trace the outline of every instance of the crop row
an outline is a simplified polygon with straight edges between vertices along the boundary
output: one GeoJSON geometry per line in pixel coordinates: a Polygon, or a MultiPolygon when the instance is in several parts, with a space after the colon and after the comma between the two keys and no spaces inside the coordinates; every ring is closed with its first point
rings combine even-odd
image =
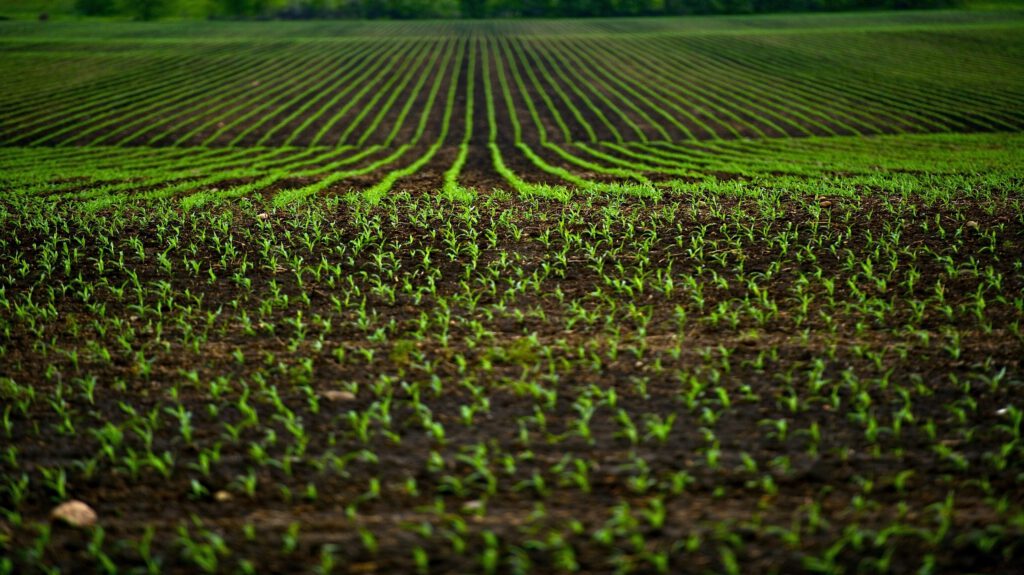
{"type": "MultiPolygon", "coordinates": [[[[706,187],[739,193],[784,180],[811,192],[813,182],[825,176],[851,188],[861,185],[930,195],[928,175],[974,172],[985,174],[983,180],[1010,182],[1019,175],[1021,137],[1008,135],[948,135],[728,140],[683,143],[639,142],[530,146],[493,143],[483,150],[502,187],[527,195],[569,196],[573,190],[653,196],[687,186],[706,187]],[[547,177],[546,183],[537,183],[540,174],[547,177]]],[[[467,167],[469,130],[457,136],[446,133],[426,137],[427,112],[406,111],[418,119],[411,141],[399,147],[167,148],[80,147],[70,148],[8,148],[0,162],[0,189],[6,194],[49,197],[52,201],[73,200],[98,208],[130,200],[174,198],[191,207],[250,195],[269,197],[280,205],[325,192],[353,193],[377,201],[427,164],[443,166],[430,184],[450,198],[471,198],[474,191],[461,183],[480,176],[480,167],[467,167]]],[[[452,87],[465,70],[459,64],[475,57],[453,48],[446,76],[436,76],[423,88],[431,109],[444,109],[453,114],[456,94],[452,87]]],[[[493,95],[511,82],[499,72],[499,82],[485,84],[484,120],[496,134],[498,109],[493,95]]],[[[472,108],[477,105],[471,97],[465,110],[467,122],[474,122],[472,108]]],[[[513,135],[520,124],[512,121],[513,135]]]]}
{"type": "MultiPolygon", "coordinates": [[[[509,114],[518,111],[524,124],[515,139],[528,144],[716,140],[721,138],[1015,130],[1023,125],[1022,89],[1014,58],[999,55],[997,48],[1020,42],[996,27],[934,33],[860,29],[822,33],[697,35],[671,32],[568,36],[516,34],[467,24],[460,35],[387,39],[365,36],[341,36],[335,42],[311,38],[197,42],[184,49],[179,43],[132,41],[112,52],[68,54],[82,45],[17,38],[0,41],[12,58],[3,65],[13,71],[37,66],[72,66],[93,80],[63,84],[41,76],[4,94],[0,117],[0,142],[22,145],[148,145],[153,146],[392,145],[397,134],[407,139],[412,128],[402,123],[401,106],[426,78],[444,74],[455,42],[475,73],[459,75],[452,111],[440,106],[428,112],[429,136],[435,137],[449,121],[464,131],[468,97],[505,70],[514,77],[509,114]]],[[[475,124],[470,141],[484,141],[488,127],[475,124]]],[[[508,127],[504,104],[497,105],[503,138],[508,127]]]]}

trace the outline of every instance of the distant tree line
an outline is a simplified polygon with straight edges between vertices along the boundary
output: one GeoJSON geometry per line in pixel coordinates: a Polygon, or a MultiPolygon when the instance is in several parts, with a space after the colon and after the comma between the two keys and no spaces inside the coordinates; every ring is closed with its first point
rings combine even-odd
{"type": "Polygon", "coordinates": [[[151,20],[163,15],[171,7],[173,0],[75,0],[75,11],[82,15],[93,16],[107,16],[121,14],[129,14],[144,20],[151,20]]]}
{"type": "MultiPolygon", "coordinates": [[[[933,8],[953,7],[961,0],[208,0],[208,15],[213,18],[358,18],[375,19],[525,17],[577,17],[718,14],[746,14],[778,12],[827,11],[933,8]]],[[[169,12],[179,0],[76,0],[76,10],[83,15],[107,15],[126,14],[145,20],[156,18],[169,12]]]]}

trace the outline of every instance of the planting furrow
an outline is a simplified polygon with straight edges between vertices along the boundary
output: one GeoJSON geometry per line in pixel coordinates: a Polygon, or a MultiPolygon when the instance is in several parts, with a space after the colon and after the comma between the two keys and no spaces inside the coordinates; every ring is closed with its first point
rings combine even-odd
{"type": "Polygon", "coordinates": [[[335,125],[345,119],[344,123],[348,126],[342,133],[332,139],[336,142],[351,132],[351,128],[370,110],[369,104],[363,102],[363,98],[372,91],[377,91],[373,98],[378,98],[383,92],[382,87],[378,87],[377,83],[387,78],[385,85],[390,85],[400,77],[411,61],[421,57],[426,46],[425,42],[411,42],[403,46],[406,51],[392,52],[390,58],[381,58],[380,62],[385,66],[381,71],[374,73],[368,72],[362,80],[360,90],[349,98],[347,103],[327,120],[316,133],[312,140],[310,145],[320,145],[322,140],[331,132],[335,125]],[[346,115],[351,109],[355,114],[354,119],[347,119],[346,115]]]}
{"type": "MultiPolygon", "coordinates": [[[[459,144],[456,157],[449,168],[444,173],[441,191],[449,199],[457,199],[471,201],[475,195],[473,191],[459,184],[459,178],[468,158],[473,131],[474,106],[476,83],[476,69],[478,40],[474,35],[465,40],[468,50],[468,62],[464,87],[461,91],[464,96],[463,134],[459,144]]],[[[458,94],[452,97],[457,98],[458,94]]]]}
{"type": "MultiPolygon", "coordinates": [[[[424,132],[431,115],[434,101],[440,88],[443,75],[438,74],[432,87],[428,104],[420,113],[418,128],[415,136],[410,142],[401,145],[389,154],[360,168],[331,173],[314,183],[300,188],[291,188],[277,193],[274,198],[275,205],[285,205],[312,196],[329,189],[337,184],[349,179],[373,173],[394,163],[404,157],[407,152],[418,144],[424,132]]],[[[411,105],[406,105],[402,111],[395,130],[404,122],[404,118],[411,111],[411,105]]],[[[446,65],[450,60],[454,42],[447,42],[446,65]]],[[[436,153],[436,147],[433,152],[429,152],[413,163],[428,157],[423,162],[429,161],[429,157],[436,153]]],[[[457,84],[451,83],[449,90],[453,94],[457,84]]],[[[376,149],[376,146],[370,146],[365,150],[376,149]]],[[[382,193],[378,190],[374,195],[382,193]]],[[[389,188],[393,181],[387,184],[389,188]]],[[[409,102],[414,101],[411,97],[409,102]]]]}
{"type": "MultiPolygon", "coordinates": [[[[252,70],[244,66],[236,66],[226,72],[213,61],[208,66],[199,68],[199,76],[189,76],[190,80],[186,82],[178,81],[158,85],[157,90],[145,85],[122,96],[115,95],[108,99],[107,92],[92,93],[91,100],[99,101],[102,105],[94,109],[75,110],[71,113],[57,116],[61,121],[57,124],[45,124],[25,133],[19,141],[31,142],[30,137],[45,132],[47,136],[31,143],[37,145],[50,141],[63,134],[79,130],[93,122],[114,118],[102,124],[104,127],[124,122],[126,112],[134,116],[140,111],[146,111],[182,102],[194,102],[196,94],[211,92],[215,93],[230,86],[229,80],[244,75],[252,70]]],[[[241,58],[242,63],[247,62],[254,68],[261,60],[257,55],[248,55],[241,58]]]]}
{"type": "MultiPolygon", "coordinates": [[[[406,104],[401,108],[400,118],[404,118],[416,100],[416,96],[424,84],[437,59],[440,52],[432,42],[423,42],[422,52],[403,63],[396,74],[376,90],[374,95],[362,108],[355,118],[339,136],[338,143],[344,145],[364,119],[370,120],[354,144],[358,146],[365,144],[398,100],[405,92],[408,85],[416,78],[415,90],[405,99],[406,104]]],[[[394,125],[393,132],[397,133],[401,126],[401,121],[394,125]]],[[[390,143],[390,137],[385,143],[390,143]]]]}
{"type": "Polygon", "coordinates": [[[289,73],[278,75],[264,75],[262,79],[257,81],[259,90],[254,98],[247,90],[225,98],[221,106],[205,111],[205,114],[194,116],[200,123],[181,135],[174,141],[174,145],[181,146],[193,141],[201,145],[211,145],[230,130],[269,108],[308,83],[314,82],[323,77],[331,70],[329,64],[338,56],[328,51],[322,51],[313,58],[308,55],[286,67],[289,73]],[[263,91],[264,83],[271,84],[273,88],[263,91]]]}
{"type": "MultiPolygon", "coordinates": [[[[372,49],[372,45],[366,44],[358,51],[349,56],[346,62],[338,67],[329,84],[318,86],[310,91],[315,95],[301,94],[291,103],[294,108],[288,115],[276,121],[255,141],[254,145],[263,146],[272,143],[276,134],[281,131],[287,131],[292,123],[303,118],[310,118],[314,115],[312,111],[322,109],[328,105],[330,95],[341,90],[354,75],[367,68],[366,61],[372,56],[378,56],[377,52],[372,49]]],[[[301,125],[291,129],[294,134],[295,129],[300,129],[301,125]]],[[[286,111],[282,109],[280,113],[286,111]]]]}
{"type": "MultiPolygon", "coordinates": [[[[332,88],[336,88],[343,79],[359,68],[367,54],[372,53],[370,46],[362,46],[351,52],[340,52],[333,56],[344,63],[340,65],[325,65],[329,68],[323,76],[311,79],[305,83],[293,81],[294,88],[287,93],[281,95],[277,98],[251,110],[241,117],[234,121],[234,125],[221,127],[220,133],[231,133],[234,126],[241,129],[227,144],[228,146],[247,145],[262,145],[266,140],[268,135],[312,106],[320,98],[324,97],[332,88]],[[272,126],[270,129],[264,129],[264,134],[254,133],[269,122],[272,126]],[[290,115],[281,120],[277,120],[281,116],[290,111],[290,115]],[[253,116],[257,116],[256,121],[244,122],[253,116]],[[317,81],[312,86],[307,83],[317,81]],[[277,127],[272,125],[276,119],[277,127]]],[[[215,134],[208,139],[213,140],[219,135],[215,134]]]]}
{"type": "Polygon", "coordinates": [[[322,136],[328,132],[334,124],[340,121],[345,115],[360,99],[372,83],[367,79],[377,75],[387,75],[404,52],[402,50],[411,50],[415,44],[396,41],[390,43],[387,49],[376,54],[371,63],[358,69],[359,75],[352,78],[346,78],[345,86],[335,91],[331,98],[318,107],[304,119],[302,123],[292,130],[283,145],[306,144],[304,134],[316,128],[316,124],[323,118],[324,124],[309,140],[308,145],[317,145],[322,136]],[[348,98],[348,103],[330,116],[324,116],[329,110],[333,110],[336,105],[357,88],[361,88],[354,97],[348,98]]]}
{"type": "Polygon", "coordinates": [[[546,44],[539,40],[533,40],[531,44],[535,59],[541,57],[551,70],[550,76],[552,85],[557,87],[560,82],[564,82],[568,90],[581,102],[582,106],[573,106],[573,108],[580,111],[581,115],[591,116],[592,121],[580,120],[586,127],[593,126],[592,130],[588,129],[588,135],[593,132],[597,140],[613,140],[619,142],[624,141],[621,134],[614,124],[594,102],[580,86],[586,84],[580,81],[579,76],[575,75],[575,67],[564,68],[564,63],[552,51],[546,44]]]}
{"type": "Polygon", "coordinates": [[[436,139],[425,153],[405,167],[390,171],[382,180],[363,192],[362,197],[371,203],[379,203],[399,179],[413,175],[430,162],[445,143],[448,136],[450,125],[455,109],[455,98],[460,87],[459,80],[467,43],[466,39],[459,39],[454,65],[451,65],[451,52],[450,48],[438,70],[424,110],[412,141],[419,141],[425,132],[429,121],[433,116],[432,112],[437,95],[442,84],[442,79],[448,67],[451,66],[451,75],[441,117],[441,129],[436,139]]]}

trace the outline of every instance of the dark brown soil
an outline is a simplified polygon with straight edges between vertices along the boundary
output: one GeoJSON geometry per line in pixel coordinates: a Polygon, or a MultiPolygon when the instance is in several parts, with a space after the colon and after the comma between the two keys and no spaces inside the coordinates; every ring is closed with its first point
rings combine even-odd
{"type": "MultiPolygon", "coordinates": [[[[435,206],[426,194],[371,209],[341,203],[293,213],[245,204],[206,214],[140,207],[93,217],[62,205],[49,217],[36,205],[3,205],[9,237],[0,262],[5,275],[27,260],[31,270],[8,286],[7,295],[19,301],[41,285],[42,246],[51,239],[77,246],[79,263],[46,282],[71,289],[52,300],[57,314],[32,328],[10,310],[0,314],[6,329],[0,373],[35,391],[26,411],[8,408],[5,441],[18,460],[0,464],[7,482],[30,477],[22,502],[0,494],[0,506],[18,513],[0,521],[3,545],[16,573],[46,565],[77,573],[103,570],[91,533],[56,526],[39,552],[32,552],[57,496],[43,474],[64,469],[68,496],[88,502],[99,512],[105,557],[126,569],[146,565],[134,543],[154,528],[151,555],[165,572],[196,573],[203,550],[189,546],[215,543],[216,571],[233,572],[249,561],[259,572],[310,572],[329,554],[341,572],[415,572],[414,549],[423,548],[431,572],[473,573],[484,569],[493,542],[499,571],[564,572],[656,571],[655,555],[664,552],[669,572],[805,572],[827,558],[851,574],[886,561],[893,572],[913,572],[930,563],[935,573],[1008,573],[1020,560],[1024,534],[1011,517],[1024,503],[1020,458],[994,467],[990,457],[1008,440],[1004,408],[1019,398],[1024,345],[1009,325],[1022,319],[1012,302],[1024,289],[1019,263],[1024,227],[1005,205],[926,205],[889,197],[785,199],[779,217],[766,221],[756,201],[695,196],[658,203],[593,199],[564,204],[490,198],[476,207],[435,206]],[[688,289],[609,300],[588,295],[609,288],[583,247],[598,240],[612,277],[628,278],[643,266],[637,254],[678,274],[704,273],[706,303],[698,309],[688,289]],[[331,298],[346,292],[307,275],[300,286],[285,259],[268,269],[259,241],[269,239],[308,262],[333,261],[363,290],[377,327],[394,323],[386,342],[359,328],[353,308],[337,309],[331,298]],[[468,265],[463,255],[451,260],[443,234],[451,221],[458,236],[494,228],[495,242],[458,240],[482,248],[476,270],[499,265],[497,294],[554,265],[537,289],[503,299],[483,289],[475,311],[457,298],[468,265]],[[401,292],[393,303],[370,289],[380,269],[368,252],[349,260],[335,249],[351,245],[365,229],[399,259],[396,287],[405,279],[422,286],[421,249],[434,250],[438,293],[417,302],[401,292]],[[953,310],[972,305],[977,280],[952,278],[937,257],[951,252],[1003,276],[981,322],[965,311],[947,319],[934,307],[917,320],[909,303],[942,282],[953,310]],[[835,241],[861,262],[894,224],[902,230],[897,246],[919,256],[895,273],[891,286],[901,285],[911,266],[919,276],[915,288],[880,291],[826,249],[835,241]],[[178,303],[160,318],[101,288],[84,304],[73,286],[131,281],[122,271],[98,272],[92,264],[105,241],[78,243],[84,238],[110,237],[140,281],[150,309],[164,281],[178,303]],[[722,259],[700,264],[686,253],[695,229],[704,226],[709,247],[740,231],[747,216],[770,238],[789,229],[819,256],[816,264],[768,242],[741,240],[740,251],[708,247],[722,259]],[[735,327],[709,321],[711,310],[740,305],[752,296],[740,278],[776,269],[759,283],[780,308],[764,325],[745,315],[735,327]],[[809,283],[814,300],[803,324],[791,293],[803,275],[836,278],[833,304],[819,281],[809,283]],[[127,450],[168,454],[176,462],[166,476],[146,466],[134,473],[123,464],[127,450]],[[443,310],[441,297],[452,302],[446,343],[434,322],[419,341],[412,336],[421,313],[432,318],[443,310]],[[882,322],[856,308],[855,288],[895,305],[882,322]],[[540,240],[564,223],[570,233],[587,234],[614,209],[609,229],[581,245],[556,232],[549,246],[540,240]],[[913,223],[938,219],[975,223],[945,240],[913,223]],[[97,429],[124,425],[124,438],[113,459],[103,457],[97,429]],[[187,275],[178,262],[193,244],[202,269],[217,269],[217,281],[187,275]],[[389,401],[389,425],[375,419],[361,440],[349,418],[376,412],[389,401]],[[446,431],[442,442],[420,425],[414,392],[446,431]],[[671,416],[677,420],[664,443],[648,436],[644,422],[671,416]],[[231,282],[231,271],[242,261],[253,262],[251,291],[231,282]],[[241,404],[255,408],[260,422],[232,439],[227,430],[245,420],[241,404]],[[172,235],[179,241],[170,276],[156,262],[172,235]],[[586,436],[579,435],[579,410],[590,399],[598,406],[586,436]],[[572,300],[597,315],[597,323],[569,322],[572,300]],[[332,232],[311,250],[302,243],[315,222],[332,232]],[[634,445],[622,432],[619,410],[633,418],[641,437],[634,445]],[[274,289],[291,298],[287,307],[258,310],[274,289]],[[149,447],[136,430],[148,412],[157,422],[149,447]],[[173,409],[190,412],[191,439],[183,439],[173,409]],[[912,398],[912,420],[891,431],[906,397],[912,398]],[[226,261],[211,234],[214,230],[239,250],[226,261]],[[63,428],[53,398],[68,406],[73,433],[63,428]],[[296,311],[310,324],[309,336],[294,340],[296,311]],[[650,321],[641,332],[629,304],[649,310],[650,321]],[[200,453],[220,452],[207,474],[199,471],[200,453]],[[464,409],[483,399],[489,406],[464,424],[464,409]],[[115,341],[125,325],[135,333],[128,352],[115,341]],[[96,377],[94,402],[82,395],[81,380],[96,377]],[[351,399],[327,399],[347,384],[359,388],[351,399]],[[260,323],[248,334],[239,322],[242,309],[260,323]],[[664,523],[646,519],[656,500],[664,507],[664,523]],[[588,469],[585,489],[570,474],[577,464],[588,469]],[[867,435],[864,413],[888,431],[867,435]],[[1002,230],[994,250],[979,230],[1002,230]],[[710,386],[708,393],[685,399],[694,382],[710,386]],[[960,338],[956,358],[945,349],[953,332],[960,338]],[[136,352],[151,360],[150,374],[140,372],[136,352]],[[593,394],[616,389],[615,407],[593,394]],[[110,362],[96,355],[94,341],[112,351],[110,362]],[[497,221],[512,221],[523,231],[519,239],[497,221]],[[1003,371],[1002,383],[992,386],[980,378],[1003,371]],[[680,329],[676,312],[681,306],[691,319],[680,329]],[[144,245],[145,261],[134,255],[133,238],[144,245]],[[332,319],[329,333],[315,323],[317,317],[332,319]],[[818,392],[809,387],[816,372],[824,383],[818,392]],[[501,253],[520,264],[500,268],[501,253]],[[257,480],[250,497],[241,478],[257,480]],[[257,444],[272,463],[258,464],[257,444]],[[788,425],[783,437],[770,421],[788,425]]],[[[453,151],[446,150],[422,177],[432,182],[453,151]]],[[[419,177],[401,182],[400,189],[418,189],[419,177]]],[[[5,389],[8,406],[26,398],[5,389]]]]}

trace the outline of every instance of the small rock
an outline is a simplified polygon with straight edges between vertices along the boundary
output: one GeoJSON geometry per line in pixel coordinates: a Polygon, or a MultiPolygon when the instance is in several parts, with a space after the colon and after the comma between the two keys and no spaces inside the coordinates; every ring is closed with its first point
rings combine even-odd
{"type": "Polygon", "coordinates": [[[231,493],[225,490],[218,490],[214,495],[214,499],[218,502],[224,503],[230,501],[232,497],[231,493]]]}
{"type": "Polygon", "coordinates": [[[356,398],[355,394],[348,391],[336,390],[329,390],[322,393],[321,396],[328,401],[354,401],[356,398]]]}
{"type": "Polygon", "coordinates": [[[975,230],[979,229],[979,223],[973,220],[971,220],[966,222],[966,227],[970,229],[975,230]]]}
{"type": "Polygon", "coordinates": [[[51,511],[51,519],[65,523],[70,526],[76,528],[83,528],[90,527],[96,524],[98,517],[95,511],[89,506],[83,502],[76,500],[72,500],[61,504],[51,511]]]}
{"type": "Polygon", "coordinates": [[[832,203],[831,201],[826,200],[819,203],[820,207],[831,207],[832,203]]]}
{"type": "Polygon", "coordinates": [[[470,500],[472,501],[465,502],[462,506],[463,509],[469,511],[475,511],[481,509],[483,506],[483,502],[479,500],[470,500]]]}
{"type": "Polygon", "coordinates": [[[266,212],[264,212],[257,215],[257,218],[261,220],[266,220],[270,217],[269,216],[266,212]]]}

